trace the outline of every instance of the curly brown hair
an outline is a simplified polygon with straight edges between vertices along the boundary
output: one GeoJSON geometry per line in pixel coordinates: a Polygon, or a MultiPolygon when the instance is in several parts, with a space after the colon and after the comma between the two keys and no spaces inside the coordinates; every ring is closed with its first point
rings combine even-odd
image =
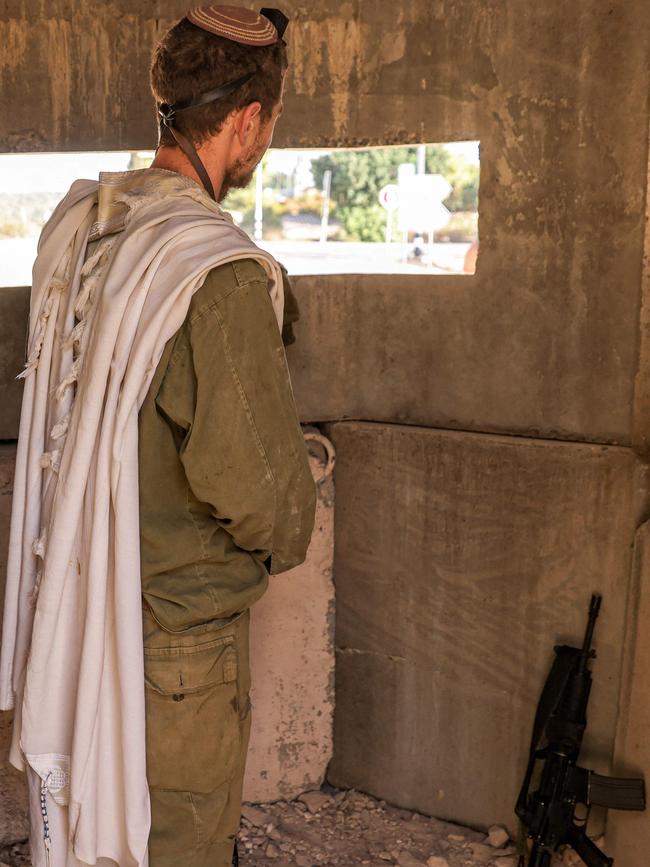
{"type": "MultiPolygon", "coordinates": [[[[229,96],[177,113],[175,126],[197,146],[220,131],[229,114],[256,101],[260,101],[262,122],[268,120],[280,98],[283,77],[288,65],[286,45],[280,40],[269,46],[249,46],[221,37],[194,25],[185,17],[168,31],[154,50],[151,71],[151,89],[157,104],[187,100],[234,80],[252,71],[256,73],[251,80],[229,96]]],[[[160,143],[166,147],[177,147],[176,143],[169,130],[163,126],[160,143]]]]}

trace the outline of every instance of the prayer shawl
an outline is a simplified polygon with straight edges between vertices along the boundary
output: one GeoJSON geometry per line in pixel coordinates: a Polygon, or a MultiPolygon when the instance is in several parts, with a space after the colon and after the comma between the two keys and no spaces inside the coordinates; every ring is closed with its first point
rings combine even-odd
{"type": "Polygon", "coordinates": [[[156,168],[132,172],[100,174],[99,182],[76,181],[43,230],[33,273],[28,350],[15,476],[0,671],[0,707],[16,708],[10,762],[28,774],[33,865],[57,867],[115,863],[121,867],[146,865],[150,817],[145,755],[145,718],[139,535],[138,414],[166,342],[182,326],[193,293],[200,287],[212,267],[251,256],[260,262],[269,276],[269,292],[280,330],[283,322],[283,293],[280,269],[191,179],[156,168]]]}

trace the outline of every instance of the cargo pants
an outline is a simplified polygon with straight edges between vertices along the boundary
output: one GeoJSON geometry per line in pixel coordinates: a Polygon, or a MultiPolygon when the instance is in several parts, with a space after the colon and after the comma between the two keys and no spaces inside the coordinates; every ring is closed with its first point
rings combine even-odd
{"type": "Polygon", "coordinates": [[[249,646],[250,609],[246,609],[227,623],[212,621],[177,632],[166,631],[154,618],[148,606],[143,604],[147,776],[151,800],[152,822],[149,840],[149,865],[156,867],[230,867],[240,821],[243,781],[251,724],[249,646]]]}

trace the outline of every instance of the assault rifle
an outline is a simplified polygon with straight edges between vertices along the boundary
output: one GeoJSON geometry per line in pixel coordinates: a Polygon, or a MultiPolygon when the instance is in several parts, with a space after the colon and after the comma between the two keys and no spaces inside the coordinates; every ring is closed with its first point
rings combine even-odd
{"type": "Polygon", "coordinates": [[[645,810],[645,787],[643,779],[620,779],[600,775],[577,765],[587,721],[586,712],[593,678],[587,663],[596,656],[591,646],[602,597],[594,594],[591,599],[588,623],[582,648],[555,646],[555,659],[541,695],[535,718],[527,770],[515,810],[533,844],[531,854],[520,856],[518,867],[550,867],[553,853],[563,844],[568,844],[588,867],[612,867],[614,862],[587,836],[586,829],[591,806],[640,811],[645,810]],[[538,789],[529,795],[529,791],[538,760],[544,762],[538,789]],[[586,817],[578,820],[575,815],[577,803],[587,807],[586,817]]]}

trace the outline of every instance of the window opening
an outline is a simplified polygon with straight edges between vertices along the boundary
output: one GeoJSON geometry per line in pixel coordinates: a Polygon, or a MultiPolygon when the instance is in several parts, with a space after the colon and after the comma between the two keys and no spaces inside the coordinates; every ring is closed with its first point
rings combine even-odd
{"type": "Polygon", "coordinates": [[[284,263],[292,274],[399,273],[474,274],[478,252],[478,197],[480,176],[479,141],[399,147],[382,147],[362,149],[308,150],[271,149],[257,169],[255,182],[245,189],[231,191],[222,204],[258,243],[284,263]]]}
{"type": "MultiPolygon", "coordinates": [[[[474,274],[478,249],[479,142],[470,141],[412,146],[322,150],[269,149],[248,187],[229,191],[222,205],[259,245],[277,257],[292,274],[474,274]]],[[[39,232],[60,199],[76,178],[97,178],[100,171],[118,171],[149,167],[154,152],[99,152],[95,153],[0,155],[0,286],[30,285],[39,232]]]]}

